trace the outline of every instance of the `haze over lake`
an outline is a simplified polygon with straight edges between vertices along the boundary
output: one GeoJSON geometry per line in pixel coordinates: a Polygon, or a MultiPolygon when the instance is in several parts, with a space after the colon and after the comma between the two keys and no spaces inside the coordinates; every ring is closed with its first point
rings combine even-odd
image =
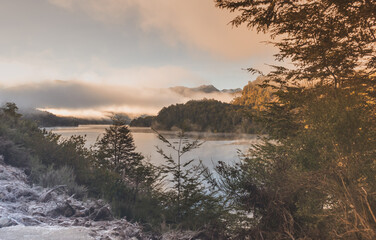
{"type": "MultiPolygon", "coordinates": [[[[183,156],[183,161],[191,159],[202,160],[205,165],[212,167],[214,162],[215,163],[219,161],[229,162],[227,163],[239,161],[238,151],[246,152],[252,143],[256,143],[258,140],[257,135],[243,134],[227,134],[205,133],[187,133],[188,139],[193,140],[198,138],[204,142],[200,148],[195,149],[183,156]]],[[[174,158],[177,155],[167,149],[164,143],[159,140],[156,134],[149,128],[130,127],[136,146],[136,151],[141,153],[154,164],[159,165],[165,162],[164,160],[156,150],[156,145],[168,153],[171,153],[174,158]]],[[[97,138],[103,134],[108,125],[81,125],[77,127],[62,127],[48,128],[45,130],[50,130],[55,133],[60,134],[63,138],[68,138],[73,135],[77,135],[86,136],[88,147],[94,144],[97,138]]],[[[177,132],[163,131],[161,134],[166,137],[170,142],[178,142],[177,132]]]]}

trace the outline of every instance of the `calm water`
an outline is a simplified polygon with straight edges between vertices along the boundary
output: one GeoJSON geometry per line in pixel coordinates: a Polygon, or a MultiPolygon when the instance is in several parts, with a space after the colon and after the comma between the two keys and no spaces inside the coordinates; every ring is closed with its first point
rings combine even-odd
{"type": "MultiPolygon", "coordinates": [[[[230,134],[195,133],[189,133],[188,136],[190,140],[196,139],[198,138],[204,142],[200,148],[192,150],[184,155],[182,160],[199,159],[203,161],[203,163],[211,168],[217,161],[232,162],[239,161],[238,150],[245,152],[247,151],[251,144],[257,142],[257,136],[245,134],[240,135],[230,134]]],[[[156,146],[162,148],[167,154],[172,154],[173,158],[176,154],[168,149],[165,144],[158,139],[156,134],[149,128],[130,128],[136,145],[136,150],[142,154],[153,163],[158,165],[163,163],[164,161],[160,154],[156,152],[156,146]]],[[[96,139],[102,135],[108,125],[81,125],[77,127],[66,127],[48,128],[48,130],[61,135],[65,138],[68,138],[73,135],[79,135],[86,136],[88,146],[89,146],[95,143],[96,139]]],[[[167,132],[160,132],[164,136],[171,142],[177,142],[178,138],[175,132],[167,132]]]]}

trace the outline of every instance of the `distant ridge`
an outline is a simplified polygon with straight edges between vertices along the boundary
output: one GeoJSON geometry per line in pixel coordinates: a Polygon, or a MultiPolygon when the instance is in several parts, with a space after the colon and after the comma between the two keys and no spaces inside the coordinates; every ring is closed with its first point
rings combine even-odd
{"type": "Polygon", "coordinates": [[[215,87],[212,85],[202,85],[196,88],[190,88],[194,91],[199,91],[207,93],[218,92],[220,91],[215,87]]]}
{"type": "Polygon", "coordinates": [[[237,88],[235,89],[225,89],[221,90],[221,92],[226,93],[238,93],[242,91],[242,89],[241,88],[237,88]]]}
{"type": "MultiPolygon", "coordinates": [[[[34,121],[38,124],[39,127],[51,127],[74,126],[92,124],[111,124],[112,122],[113,121],[109,118],[97,119],[89,119],[73,117],[66,117],[58,116],[49,112],[45,111],[41,111],[36,109],[21,109],[20,112],[23,116],[24,119],[26,119],[34,121]]],[[[125,117],[126,122],[130,122],[130,118],[126,116],[125,117]]]]}
{"type": "Polygon", "coordinates": [[[174,92],[179,94],[180,95],[187,97],[191,96],[192,94],[201,93],[209,93],[207,94],[214,93],[237,93],[242,91],[243,90],[239,88],[233,89],[226,89],[220,90],[215,87],[216,86],[210,85],[200,85],[202,86],[192,88],[181,86],[179,86],[168,88],[174,92]]]}

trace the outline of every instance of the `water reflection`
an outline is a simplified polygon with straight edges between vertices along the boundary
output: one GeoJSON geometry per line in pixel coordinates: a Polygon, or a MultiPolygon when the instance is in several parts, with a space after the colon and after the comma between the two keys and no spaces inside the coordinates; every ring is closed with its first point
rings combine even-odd
{"type": "MultiPolygon", "coordinates": [[[[218,161],[231,162],[235,162],[239,160],[238,154],[238,150],[245,152],[249,148],[251,144],[255,143],[259,140],[256,135],[242,134],[207,133],[197,132],[190,132],[185,135],[192,140],[197,138],[204,141],[203,145],[199,148],[191,151],[183,156],[183,161],[187,161],[191,159],[201,160],[204,164],[210,168],[218,161]]],[[[156,134],[149,128],[140,128],[132,127],[131,130],[135,143],[137,151],[141,153],[154,164],[159,165],[164,163],[164,160],[160,154],[156,152],[156,146],[160,147],[168,154],[170,154],[175,157],[173,152],[165,146],[163,142],[159,140],[156,134]]],[[[95,143],[96,139],[102,135],[108,125],[81,125],[77,127],[66,127],[48,128],[45,130],[50,130],[55,133],[62,135],[62,137],[67,138],[73,135],[86,135],[87,142],[87,146],[90,146],[95,143]]],[[[178,136],[178,132],[166,131],[161,131],[160,133],[171,142],[175,142],[179,140],[178,136]]]]}

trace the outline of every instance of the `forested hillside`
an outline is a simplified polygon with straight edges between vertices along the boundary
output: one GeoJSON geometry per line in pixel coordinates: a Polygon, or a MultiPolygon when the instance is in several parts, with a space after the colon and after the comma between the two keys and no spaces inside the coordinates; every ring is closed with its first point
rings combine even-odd
{"type": "Polygon", "coordinates": [[[259,115],[261,110],[264,110],[267,104],[273,100],[273,90],[269,87],[264,87],[260,86],[265,78],[260,77],[256,80],[248,83],[243,89],[240,96],[234,98],[230,104],[214,100],[202,99],[204,100],[191,100],[184,104],[179,104],[171,105],[160,110],[157,116],[140,117],[131,121],[130,126],[139,127],[151,127],[162,130],[184,129],[186,131],[232,132],[245,133],[262,133],[262,129],[255,117],[259,115]]]}
{"type": "Polygon", "coordinates": [[[185,131],[231,132],[246,133],[254,133],[262,131],[253,119],[253,113],[251,107],[230,104],[221,102],[216,100],[209,100],[205,99],[197,101],[192,100],[184,104],[177,104],[165,107],[154,117],[140,118],[132,121],[130,125],[133,126],[150,126],[159,130],[172,130],[181,129],[185,131]]]}
{"type": "Polygon", "coordinates": [[[31,112],[27,112],[23,114],[23,118],[26,119],[34,121],[41,127],[45,127],[66,126],[75,126],[87,124],[111,124],[111,121],[112,122],[110,118],[106,119],[88,119],[72,117],[66,117],[58,116],[49,112],[43,111],[34,110],[31,112]]]}
{"type": "Polygon", "coordinates": [[[155,117],[153,116],[141,116],[139,117],[134,119],[130,122],[130,126],[133,127],[151,127],[153,121],[155,117]]]}
{"type": "Polygon", "coordinates": [[[271,88],[269,87],[262,87],[260,86],[265,78],[261,77],[259,77],[259,78],[252,82],[248,82],[248,84],[243,88],[242,93],[240,96],[234,98],[232,102],[230,103],[237,105],[248,106],[256,111],[260,111],[265,109],[267,103],[271,102],[273,98],[273,92],[271,88]]]}

